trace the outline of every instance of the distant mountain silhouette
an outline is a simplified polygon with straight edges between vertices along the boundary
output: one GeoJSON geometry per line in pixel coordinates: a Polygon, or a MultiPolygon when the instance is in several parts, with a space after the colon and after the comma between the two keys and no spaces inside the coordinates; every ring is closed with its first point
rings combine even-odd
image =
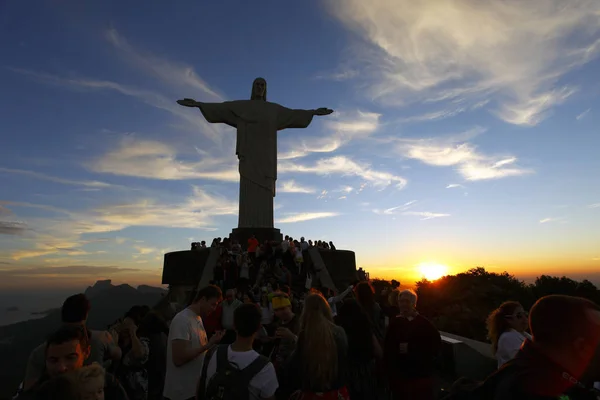
{"type": "MultiPolygon", "coordinates": [[[[31,350],[43,342],[48,335],[60,326],[60,309],[51,310],[45,317],[0,327],[0,399],[10,398],[23,378],[28,358],[31,350]]],[[[84,291],[91,304],[91,309],[88,321],[88,327],[92,329],[105,329],[132,307],[136,305],[143,305],[154,306],[168,292],[163,289],[143,285],[137,289],[127,284],[114,286],[109,279],[97,282],[84,291]]]]}
{"type": "Polygon", "coordinates": [[[87,299],[91,299],[102,292],[106,290],[110,289],[114,287],[111,280],[98,280],[94,285],[87,288],[84,293],[89,298],[87,299]]]}
{"type": "Polygon", "coordinates": [[[157,294],[161,294],[166,293],[166,290],[162,288],[154,287],[146,285],[139,285],[137,288],[138,292],[142,293],[157,294]]]}

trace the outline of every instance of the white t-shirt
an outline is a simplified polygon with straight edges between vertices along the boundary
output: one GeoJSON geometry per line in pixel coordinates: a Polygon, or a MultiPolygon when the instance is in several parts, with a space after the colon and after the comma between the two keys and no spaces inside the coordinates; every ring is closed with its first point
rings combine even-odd
{"type": "Polygon", "coordinates": [[[289,246],[289,242],[285,240],[281,242],[281,246],[282,250],[284,253],[288,250],[289,246]]]}
{"type": "Polygon", "coordinates": [[[193,360],[179,367],[175,366],[172,357],[172,341],[178,339],[190,341],[192,348],[200,348],[208,343],[207,335],[201,317],[187,307],[177,314],[173,319],[170,325],[167,345],[166,366],[166,371],[163,395],[171,400],[186,400],[196,395],[197,383],[201,375],[204,360],[206,352],[200,355],[193,360]]]}
{"type": "Polygon", "coordinates": [[[498,341],[498,348],[496,353],[496,357],[498,362],[498,369],[504,364],[512,359],[517,353],[523,343],[526,339],[531,339],[531,336],[525,332],[522,334],[513,329],[512,329],[501,334],[498,341]]]}
{"type": "MultiPolygon", "coordinates": [[[[251,399],[262,399],[272,397],[275,393],[278,387],[278,381],[273,364],[270,362],[249,382],[249,391],[251,399]]],[[[244,369],[260,356],[256,351],[237,352],[232,350],[230,345],[228,348],[228,361],[236,365],[240,369],[244,369]]],[[[216,372],[217,358],[217,353],[215,352],[209,362],[206,375],[206,387],[208,387],[209,381],[216,372]]]]}

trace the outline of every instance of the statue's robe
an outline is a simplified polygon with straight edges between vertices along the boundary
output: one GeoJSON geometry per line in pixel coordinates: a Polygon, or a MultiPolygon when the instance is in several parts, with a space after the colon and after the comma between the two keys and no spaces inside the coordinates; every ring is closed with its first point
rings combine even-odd
{"type": "Polygon", "coordinates": [[[277,131],[288,128],[306,128],[311,123],[313,116],[313,111],[289,109],[278,104],[259,100],[241,100],[219,103],[200,103],[199,107],[206,120],[211,123],[224,123],[237,129],[236,153],[239,160],[240,186],[238,228],[273,228],[273,201],[276,191],[277,169],[277,131]]]}

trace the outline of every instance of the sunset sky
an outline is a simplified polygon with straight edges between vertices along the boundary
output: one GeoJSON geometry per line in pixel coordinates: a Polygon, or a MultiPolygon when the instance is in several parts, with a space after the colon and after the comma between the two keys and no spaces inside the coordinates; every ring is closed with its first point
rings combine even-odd
{"type": "Polygon", "coordinates": [[[293,108],[333,107],[335,114],[315,119],[308,129],[280,131],[275,226],[293,237],[332,240],[338,248],[355,250],[358,264],[375,276],[410,282],[421,277],[421,265],[442,264],[453,274],[479,265],[496,272],[507,271],[525,280],[542,273],[600,280],[600,3],[596,0],[539,0],[517,1],[306,0],[301,2],[131,1],[1,1],[0,10],[0,290],[79,286],[107,277],[116,282],[159,284],[164,252],[189,249],[189,242],[227,236],[237,224],[238,179],[234,129],[206,123],[198,110],[178,106],[174,101],[188,96],[207,103],[249,98],[252,80],[260,75],[268,81],[268,100],[293,108]]]}

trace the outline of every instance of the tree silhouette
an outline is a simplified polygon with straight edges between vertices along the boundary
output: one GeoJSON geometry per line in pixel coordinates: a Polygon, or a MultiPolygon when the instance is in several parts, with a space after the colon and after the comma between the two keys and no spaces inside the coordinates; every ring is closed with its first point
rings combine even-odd
{"type": "Polygon", "coordinates": [[[485,323],[487,316],[504,301],[511,300],[518,301],[528,310],[535,301],[541,297],[552,294],[560,294],[584,297],[600,304],[600,291],[589,281],[578,282],[565,277],[540,276],[533,284],[528,284],[505,272],[500,274],[488,272],[483,267],[477,267],[466,272],[451,276],[446,276],[433,282],[422,280],[416,283],[416,290],[419,297],[418,306],[421,313],[431,319],[438,329],[481,341],[487,340],[487,333],[485,323]]]}

